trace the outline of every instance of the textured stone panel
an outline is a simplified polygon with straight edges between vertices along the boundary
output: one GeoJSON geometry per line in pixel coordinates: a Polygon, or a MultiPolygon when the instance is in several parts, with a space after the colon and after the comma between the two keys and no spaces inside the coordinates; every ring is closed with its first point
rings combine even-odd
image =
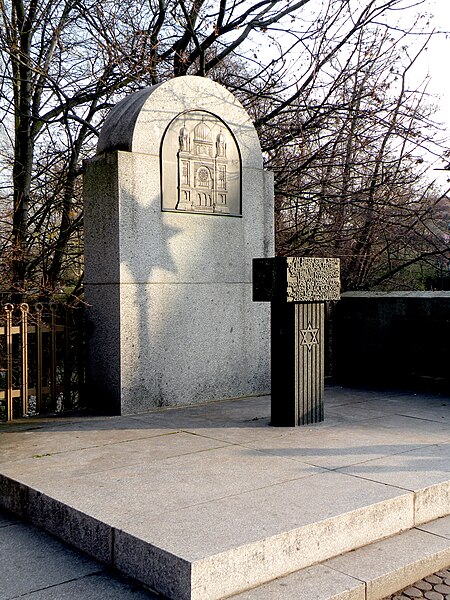
{"type": "Polygon", "coordinates": [[[147,542],[118,529],[115,533],[114,548],[114,567],[155,590],[164,594],[166,598],[181,600],[191,600],[191,571],[192,567],[190,562],[172,554],[147,542]]]}
{"type": "Polygon", "coordinates": [[[121,293],[121,315],[126,325],[121,332],[122,347],[127,349],[120,363],[122,407],[124,415],[142,411],[151,406],[180,405],[255,394],[255,390],[268,393],[270,389],[270,354],[255,351],[262,339],[266,339],[268,344],[270,320],[266,305],[251,303],[251,283],[221,283],[215,282],[192,285],[180,283],[123,286],[121,293]]]}
{"type": "Polygon", "coordinates": [[[29,497],[29,512],[28,517],[31,523],[43,529],[106,564],[112,564],[112,529],[109,525],[49,496],[30,488],[29,497]]]}
{"type": "Polygon", "coordinates": [[[28,488],[20,483],[13,480],[0,473],[0,507],[5,509],[13,513],[22,518],[26,518],[28,510],[28,488]]]}
{"type": "Polygon", "coordinates": [[[340,264],[339,259],[329,258],[295,257],[277,257],[264,259],[253,259],[253,300],[259,302],[263,301],[298,302],[322,302],[340,299],[340,264]]]}
{"type": "Polygon", "coordinates": [[[340,276],[339,259],[329,258],[317,258],[287,257],[287,301],[292,302],[306,302],[310,301],[314,302],[335,300],[339,300],[340,296],[340,276]]]}

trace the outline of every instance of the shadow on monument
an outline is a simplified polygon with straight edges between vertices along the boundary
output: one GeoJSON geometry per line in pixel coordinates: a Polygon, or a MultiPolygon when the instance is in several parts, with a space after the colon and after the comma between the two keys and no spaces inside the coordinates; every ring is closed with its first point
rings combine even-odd
{"type": "MultiPolygon", "coordinates": [[[[125,390],[121,389],[121,393],[131,394],[134,398],[135,408],[139,411],[140,399],[151,393],[152,397],[151,403],[157,408],[165,405],[163,389],[164,383],[160,373],[152,365],[152,356],[163,356],[168,351],[167,347],[156,341],[165,339],[164,330],[167,325],[162,318],[158,323],[159,335],[156,339],[156,332],[151,330],[151,323],[155,321],[156,316],[152,312],[153,293],[157,284],[151,283],[154,271],[160,269],[173,275],[177,275],[177,267],[170,250],[170,239],[178,234],[180,229],[167,225],[161,228],[157,253],[146,254],[145,259],[137,263],[134,256],[123,262],[131,276],[132,281],[127,284],[127,298],[130,321],[135,320],[135,327],[128,328],[126,320],[121,319],[121,345],[126,338],[126,344],[129,349],[129,363],[120,367],[127,370],[126,377],[130,386],[125,390]]],[[[143,208],[136,199],[132,197],[131,202],[140,206],[139,214],[143,224],[155,218],[153,205],[143,208]]],[[[167,308],[173,301],[169,294],[165,299],[167,308]]],[[[167,318],[177,319],[176,309],[170,317],[167,313],[167,318]]]]}

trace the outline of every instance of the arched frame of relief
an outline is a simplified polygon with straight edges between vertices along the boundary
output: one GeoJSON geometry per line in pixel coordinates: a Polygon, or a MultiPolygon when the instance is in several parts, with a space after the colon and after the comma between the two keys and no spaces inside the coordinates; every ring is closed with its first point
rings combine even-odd
{"type": "Polygon", "coordinates": [[[174,118],[165,130],[161,144],[161,207],[163,211],[170,211],[207,214],[218,216],[242,216],[242,161],[238,144],[228,125],[217,115],[205,110],[189,110],[181,113],[174,118]]]}

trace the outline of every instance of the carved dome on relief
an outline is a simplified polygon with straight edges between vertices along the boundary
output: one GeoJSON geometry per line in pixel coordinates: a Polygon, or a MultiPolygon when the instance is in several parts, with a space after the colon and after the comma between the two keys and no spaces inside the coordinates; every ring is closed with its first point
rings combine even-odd
{"type": "Polygon", "coordinates": [[[210,142],[211,140],[211,133],[209,128],[203,121],[197,125],[194,130],[194,139],[195,141],[206,142],[210,142]]]}

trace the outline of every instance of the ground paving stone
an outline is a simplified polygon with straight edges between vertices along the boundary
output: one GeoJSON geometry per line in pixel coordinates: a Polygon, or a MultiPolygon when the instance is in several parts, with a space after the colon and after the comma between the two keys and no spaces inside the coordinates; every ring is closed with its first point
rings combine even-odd
{"type": "Polygon", "coordinates": [[[439,571],[418,581],[404,589],[399,591],[383,600],[411,600],[415,598],[425,598],[428,600],[450,600],[450,568],[439,571]]]}
{"type": "Polygon", "coordinates": [[[420,581],[415,582],[413,587],[415,587],[425,592],[425,591],[429,591],[432,590],[432,584],[424,580],[420,580],[420,581]]]}
{"type": "Polygon", "coordinates": [[[425,597],[428,600],[445,600],[443,595],[439,593],[434,591],[429,591],[431,592],[426,592],[425,597]]]}
{"type": "Polygon", "coordinates": [[[434,589],[438,592],[444,594],[449,594],[450,592],[450,586],[443,584],[438,584],[440,585],[436,585],[434,589]]]}
{"type": "Polygon", "coordinates": [[[404,590],[404,595],[405,595],[410,598],[423,598],[423,595],[421,590],[416,587],[410,587],[404,590]]]}
{"type": "Polygon", "coordinates": [[[102,565],[34,527],[19,520],[5,511],[0,510],[0,562],[2,566],[0,574],[0,600],[63,600],[121,600],[155,600],[159,598],[134,582],[109,571],[102,565]]]}

